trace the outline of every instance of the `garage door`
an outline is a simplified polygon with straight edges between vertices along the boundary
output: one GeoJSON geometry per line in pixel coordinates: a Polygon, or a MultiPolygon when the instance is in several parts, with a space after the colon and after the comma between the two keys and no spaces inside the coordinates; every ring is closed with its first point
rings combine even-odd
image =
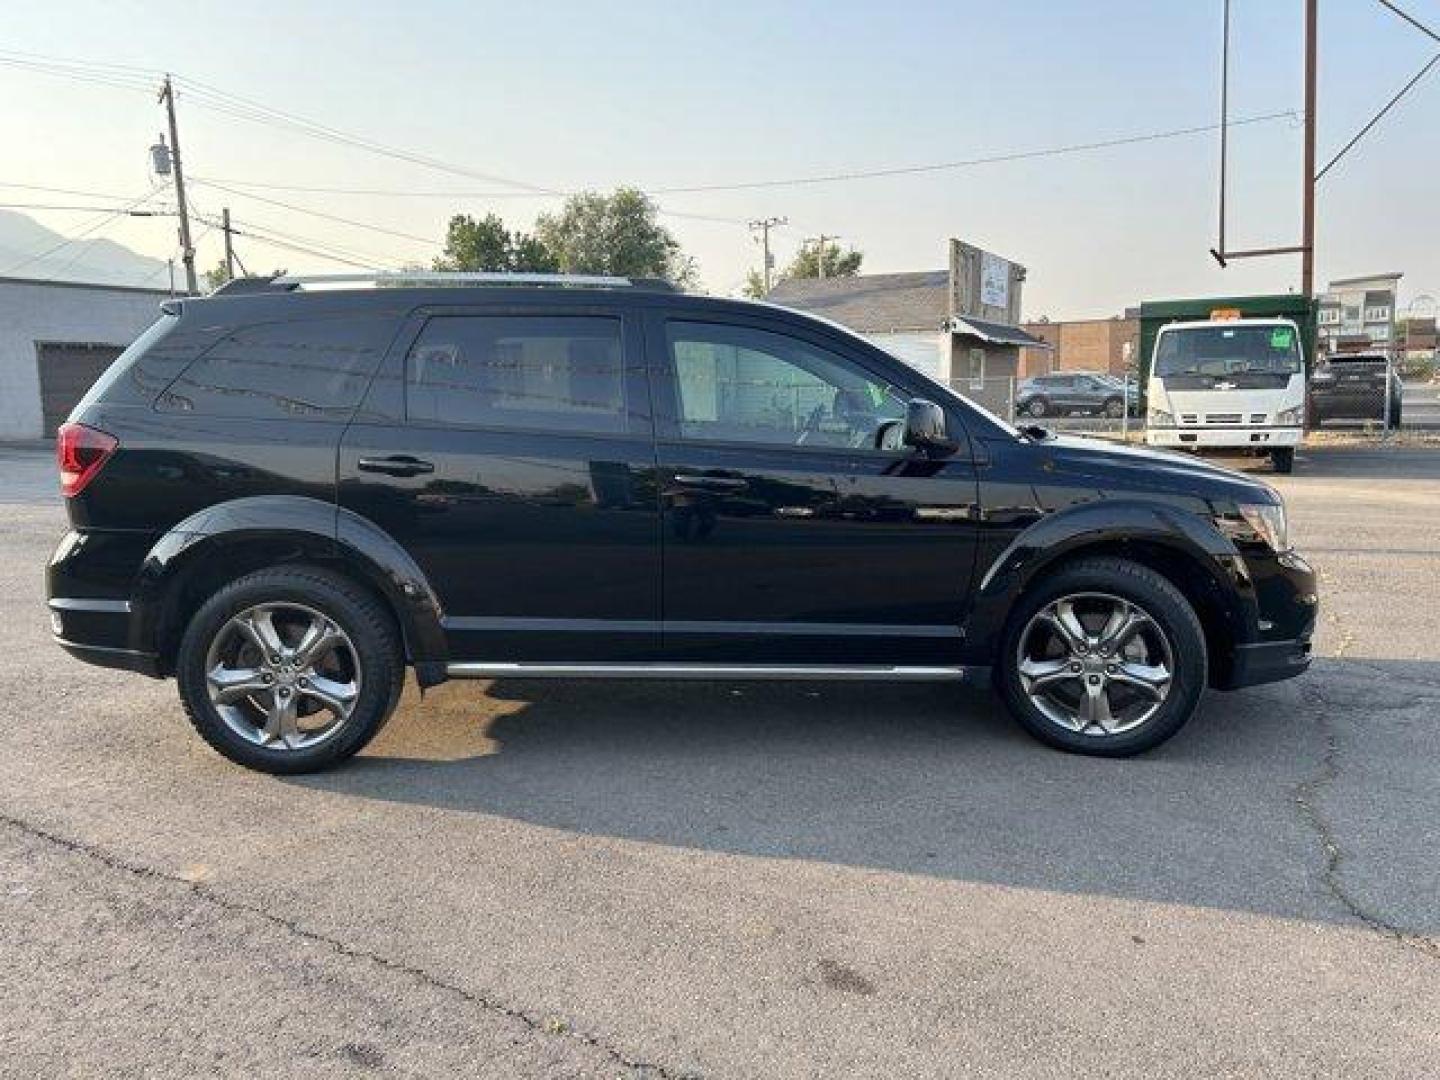
{"type": "Polygon", "coordinates": [[[38,343],[38,360],[44,433],[46,437],[54,437],[56,431],[82,396],[123,350],[123,346],[79,343],[38,343]]]}

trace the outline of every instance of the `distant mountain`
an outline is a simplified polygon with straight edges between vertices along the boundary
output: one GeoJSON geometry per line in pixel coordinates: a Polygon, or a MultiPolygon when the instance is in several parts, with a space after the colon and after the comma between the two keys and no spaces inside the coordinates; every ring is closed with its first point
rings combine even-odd
{"type": "Polygon", "coordinates": [[[103,237],[87,236],[67,244],[65,235],[51,230],[23,213],[0,210],[0,277],[17,277],[103,284],[163,287],[169,283],[164,261],[142,255],[103,237]],[[35,256],[51,250],[44,258],[30,260],[35,256]]]}

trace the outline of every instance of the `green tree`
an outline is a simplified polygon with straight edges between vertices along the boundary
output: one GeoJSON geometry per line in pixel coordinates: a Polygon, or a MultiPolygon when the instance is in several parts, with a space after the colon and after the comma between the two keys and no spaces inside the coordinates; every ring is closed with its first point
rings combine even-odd
{"type": "Polygon", "coordinates": [[[228,283],[231,279],[231,275],[223,259],[214,268],[205,271],[203,275],[207,292],[213,292],[228,283]]]}
{"type": "Polygon", "coordinates": [[[767,296],[762,273],[758,270],[752,268],[747,274],[742,290],[743,295],[752,299],[763,299],[767,296]]]}
{"type": "Polygon", "coordinates": [[[534,234],[564,272],[602,274],[633,277],[659,277],[681,286],[694,284],[695,261],[682,253],[679,242],[658,220],[658,207],[638,189],[620,187],[609,195],[587,191],[569,197],[559,213],[539,215],[534,234]]]}
{"type": "MultiPolygon", "coordinates": [[[[203,278],[207,291],[213,292],[229,282],[233,278],[222,258],[212,269],[203,272],[203,278]]],[[[269,277],[284,276],[288,271],[282,268],[278,268],[270,272],[269,277]]]]}
{"type": "Polygon", "coordinates": [[[557,261],[541,242],[533,236],[509,229],[498,215],[491,213],[478,220],[467,215],[455,215],[449,221],[443,254],[434,260],[434,269],[438,271],[551,272],[558,268],[557,261]]]}
{"type": "Polygon", "coordinates": [[[804,244],[783,274],[783,278],[852,277],[858,274],[863,261],[863,253],[852,248],[843,252],[837,244],[828,242],[821,244],[804,244]]]}

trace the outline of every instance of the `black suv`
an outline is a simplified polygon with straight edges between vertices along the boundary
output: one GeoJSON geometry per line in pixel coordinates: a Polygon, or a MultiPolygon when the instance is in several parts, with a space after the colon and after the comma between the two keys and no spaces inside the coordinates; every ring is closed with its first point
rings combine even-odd
{"type": "Polygon", "coordinates": [[[1206,686],[1229,689],[1297,675],[1309,665],[1316,576],[1289,547],[1281,498],[1260,481],[1190,458],[1013,428],[841,327],[773,306],[684,295],[644,282],[597,278],[471,280],[460,287],[399,278],[329,287],[304,279],[238,280],[211,298],[175,300],[85,396],[59,434],[58,457],[71,526],[48,565],[49,607],[58,643],[82,660],[175,679],[196,730],[223,755],[252,768],[289,773],[324,768],[361,750],[394,711],[408,666],[422,687],[451,678],[992,679],[1019,722],[1044,742],[1072,751],[1123,756],[1160,744],[1190,718],[1206,686]]]}
{"type": "Polygon", "coordinates": [[[1317,427],[1330,420],[1376,420],[1396,429],[1402,424],[1403,384],[1386,353],[1381,352],[1331,353],[1318,364],[1311,378],[1309,406],[1311,426],[1317,427]]]}

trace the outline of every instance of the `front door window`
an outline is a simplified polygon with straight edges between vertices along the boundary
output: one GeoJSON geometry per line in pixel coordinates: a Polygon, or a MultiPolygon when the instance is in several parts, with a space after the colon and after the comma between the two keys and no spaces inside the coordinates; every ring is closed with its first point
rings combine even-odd
{"type": "Polygon", "coordinates": [[[679,433],[686,440],[771,444],[785,446],[876,448],[882,425],[905,417],[906,399],[901,391],[834,353],[798,339],[748,327],[686,322],[667,323],[668,344],[674,365],[679,433]]]}

